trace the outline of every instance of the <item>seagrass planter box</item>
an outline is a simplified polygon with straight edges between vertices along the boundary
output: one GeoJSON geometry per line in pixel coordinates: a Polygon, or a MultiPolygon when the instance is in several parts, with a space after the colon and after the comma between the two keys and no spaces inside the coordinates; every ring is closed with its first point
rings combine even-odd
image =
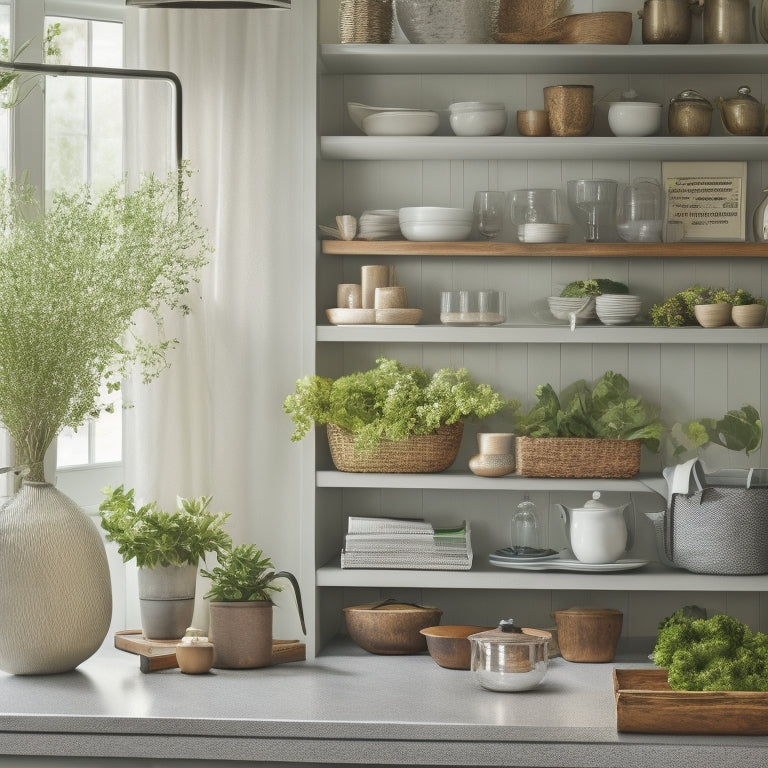
{"type": "Polygon", "coordinates": [[[534,438],[517,436],[515,442],[517,475],[531,477],[572,478],[631,478],[640,470],[641,440],[627,440],[576,438],[534,438]]]}
{"type": "Polygon", "coordinates": [[[444,471],[456,460],[463,433],[463,422],[450,425],[443,425],[436,432],[425,435],[412,435],[409,439],[402,441],[393,441],[383,440],[377,448],[371,453],[356,451],[354,445],[354,435],[332,423],[327,424],[327,434],[332,460],[337,469],[344,472],[375,473],[432,473],[444,471]]]}

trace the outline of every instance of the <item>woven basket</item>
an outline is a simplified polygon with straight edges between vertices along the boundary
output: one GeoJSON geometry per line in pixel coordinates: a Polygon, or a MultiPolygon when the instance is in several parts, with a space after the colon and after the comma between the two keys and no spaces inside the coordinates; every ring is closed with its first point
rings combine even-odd
{"type": "Polygon", "coordinates": [[[339,26],[341,43],[388,43],[391,37],[393,17],[393,9],[392,0],[341,0],[339,12],[339,26]]]}
{"type": "Polygon", "coordinates": [[[404,441],[391,441],[385,440],[371,453],[360,453],[355,451],[353,434],[333,424],[327,424],[327,435],[333,463],[339,471],[349,472],[404,473],[427,473],[440,472],[448,468],[456,460],[463,433],[463,422],[450,425],[443,425],[436,432],[426,435],[414,435],[404,441]]]}
{"type": "Polygon", "coordinates": [[[493,36],[498,43],[563,43],[586,44],[627,44],[631,36],[632,26],[632,14],[628,12],[596,12],[559,17],[539,27],[530,29],[505,31],[499,25],[499,30],[493,36]]]}
{"type": "Polygon", "coordinates": [[[517,474],[529,477],[600,478],[629,478],[637,474],[640,468],[641,440],[625,440],[574,438],[542,438],[516,437],[516,458],[517,474]]]}

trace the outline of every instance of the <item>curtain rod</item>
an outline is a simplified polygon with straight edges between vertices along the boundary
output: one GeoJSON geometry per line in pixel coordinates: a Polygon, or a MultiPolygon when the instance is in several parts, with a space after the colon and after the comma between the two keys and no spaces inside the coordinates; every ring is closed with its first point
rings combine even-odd
{"type": "Polygon", "coordinates": [[[37,73],[37,74],[120,79],[143,79],[164,80],[170,82],[174,91],[175,113],[175,135],[176,165],[180,172],[183,165],[182,148],[182,86],[179,78],[174,72],[164,71],[139,69],[50,64],[0,61],[0,70],[37,73]]]}

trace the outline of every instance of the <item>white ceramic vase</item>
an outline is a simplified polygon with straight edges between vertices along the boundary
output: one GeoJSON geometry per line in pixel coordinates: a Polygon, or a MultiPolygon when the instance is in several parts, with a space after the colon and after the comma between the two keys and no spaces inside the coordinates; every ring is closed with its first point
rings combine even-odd
{"type": "Polygon", "coordinates": [[[95,524],[77,504],[48,483],[24,482],[20,490],[0,510],[0,616],[3,622],[0,637],[0,669],[13,674],[50,674],[71,671],[97,651],[109,630],[112,610],[111,582],[106,552],[102,538],[95,524]]]}

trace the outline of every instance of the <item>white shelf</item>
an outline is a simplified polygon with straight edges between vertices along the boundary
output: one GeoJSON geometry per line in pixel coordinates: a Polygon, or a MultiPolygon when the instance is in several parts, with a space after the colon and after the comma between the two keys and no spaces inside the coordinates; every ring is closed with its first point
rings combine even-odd
{"type": "Polygon", "coordinates": [[[509,136],[474,137],[442,136],[336,136],[320,136],[320,155],[326,160],[525,160],[582,160],[586,158],[608,160],[690,161],[711,160],[731,161],[768,159],[768,138],[764,136],[736,137],[732,136],[682,137],[655,136],[646,137],[585,136],[581,137],[531,137],[509,136]]]}
{"type": "Polygon", "coordinates": [[[596,323],[577,326],[573,332],[567,325],[504,325],[489,327],[458,327],[438,325],[382,325],[316,326],[316,338],[318,342],[337,342],[381,343],[390,342],[470,344],[474,343],[563,344],[686,344],[768,344],[768,328],[744,329],[733,326],[709,329],[699,327],[665,328],[638,325],[608,326],[596,323]]]}
{"type": "Polygon", "coordinates": [[[486,562],[486,556],[475,553],[475,566],[469,571],[446,571],[367,569],[341,569],[337,563],[318,568],[316,578],[318,587],[361,587],[439,589],[490,589],[640,591],[737,592],[762,591],[768,589],[768,575],[754,576],[735,576],[705,575],[670,569],[655,563],[634,571],[603,573],[563,571],[524,571],[494,567],[486,562]]]}
{"type": "Polygon", "coordinates": [[[321,488],[387,488],[444,490],[535,491],[581,491],[622,492],[626,493],[655,491],[663,496],[666,494],[666,482],[661,475],[642,474],[630,479],[601,479],[589,478],[565,479],[521,477],[513,475],[497,478],[480,477],[468,472],[451,471],[423,474],[367,473],[354,473],[331,470],[316,471],[316,487],[321,488]]]}
{"type": "Polygon", "coordinates": [[[665,73],[712,74],[765,73],[768,69],[768,45],[759,43],[740,45],[605,45],[557,44],[517,45],[496,44],[476,45],[345,44],[341,45],[325,44],[320,46],[320,60],[326,74],[522,74],[533,73],[550,74],[561,73],[578,74],[618,71],[630,74],[661,74],[665,73]]]}

